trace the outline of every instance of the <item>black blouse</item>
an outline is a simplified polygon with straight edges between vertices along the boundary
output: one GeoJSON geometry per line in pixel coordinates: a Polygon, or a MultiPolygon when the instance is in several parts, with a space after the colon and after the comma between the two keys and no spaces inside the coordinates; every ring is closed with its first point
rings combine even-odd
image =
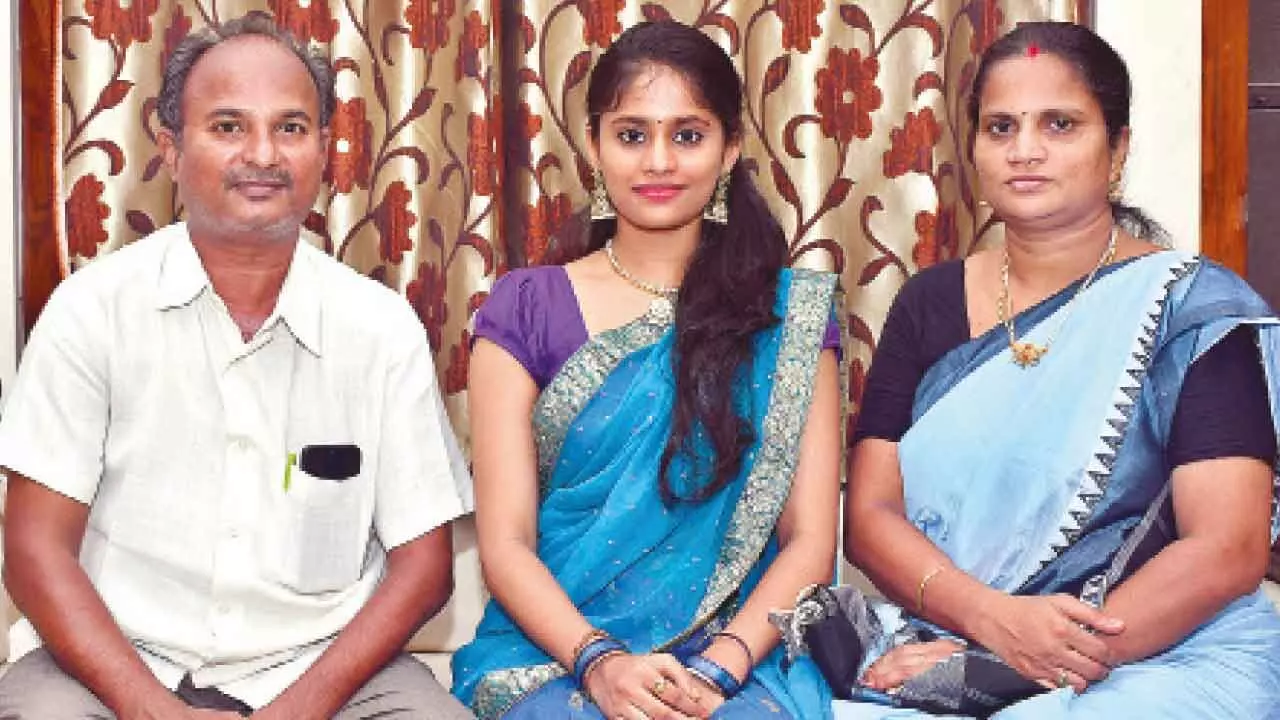
{"type": "MultiPolygon", "coordinates": [[[[898,294],[890,310],[867,378],[854,439],[879,438],[897,442],[909,427],[916,389],[928,369],[948,352],[971,339],[965,299],[964,267],[962,261],[952,261],[924,270],[909,280],[898,294]]],[[[1170,468],[1204,459],[1239,456],[1257,458],[1271,464],[1278,448],[1272,424],[1265,379],[1253,330],[1242,325],[1231,332],[1192,365],[1185,380],[1174,415],[1166,456],[1170,468]]]]}

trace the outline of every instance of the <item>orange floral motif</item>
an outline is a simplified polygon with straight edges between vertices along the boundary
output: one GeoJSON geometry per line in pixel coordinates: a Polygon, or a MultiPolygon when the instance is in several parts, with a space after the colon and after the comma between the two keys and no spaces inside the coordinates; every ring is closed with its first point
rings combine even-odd
{"type": "Polygon", "coordinates": [[[958,257],[959,249],[959,237],[954,206],[942,206],[936,216],[932,213],[922,211],[915,215],[915,228],[918,235],[918,239],[912,250],[912,256],[918,270],[922,270],[943,261],[958,257]]]}
{"type": "Polygon", "coordinates": [[[335,191],[339,193],[350,193],[356,185],[367,190],[371,171],[372,125],[368,118],[365,98],[355,98],[350,100],[340,100],[336,105],[330,128],[329,159],[328,169],[335,191]]]}
{"type": "Polygon", "coordinates": [[[497,168],[496,155],[488,117],[472,112],[468,117],[468,164],[471,170],[474,184],[474,195],[479,196],[489,196],[493,194],[497,168]]]}
{"type": "Polygon", "coordinates": [[[970,40],[970,51],[975,55],[980,55],[1000,37],[1003,20],[1003,13],[999,6],[999,0],[977,0],[969,5],[968,11],[973,33],[970,40]]]}
{"type": "Polygon", "coordinates": [[[823,134],[842,143],[850,142],[854,138],[865,139],[871,136],[872,129],[871,113],[881,106],[884,97],[876,82],[879,66],[876,57],[863,58],[858,48],[844,52],[837,48],[830,48],[826,64],[816,75],[817,91],[816,105],[823,134]]]}
{"type": "Polygon", "coordinates": [[[161,64],[162,69],[178,45],[192,30],[192,21],[187,15],[183,7],[179,5],[175,7],[169,25],[164,34],[164,49],[161,64]]]}
{"type": "Polygon", "coordinates": [[[405,12],[406,19],[410,27],[410,42],[414,47],[423,48],[430,52],[435,52],[446,46],[449,41],[448,24],[456,9],[456,0],[412,0],[405,12]]]}
{"type": "Polygon", "coordinates": [[[822,32],[817,20],[818,16],[825,7],[823,0],[777,0],[775,11],[782,23],[782,45],[784,49],[808,52],[811,48],[811,40],[819,36],[822,32]]]}
{"type": "Polygon", "coordinates": [[[613,37],[622,32],[622,27],[618,17],[620,11],[625,4],[625,0],[577,0],[577,7],[583,18],[583,39],[586,44],[604,48],[611,44],[613,37]]]}
{"type": "Polygon", "coordinates": [[[473,10],[465,17],[459,44],[458,60],[455,66],[455,80],[459,81],[464,77],[480,77],[481,63],[479,51],[489,45],[489,29],[478,11],[473,10]]]}
{"type": "Polygon", "coordinates": [[[324,43],[331,42],[338,31],[338,22],[333,18],[327,0],[321,0],[269,0],[269,6],[278,23],[301,41],[315,40],[324,43]]]}
{"type": "Polygon", "coordinates": [[[102,223],[111,215],[111,208],[100,200],[106,186],[93,175],[87,175],[80,178],[73,187],[65,203],[65,218],[68,240],[68,251],[71,256],[79,256],[87,259],[95,256],[100,245],[108,240],[108,235],[102,223]]]}
{"type": "Polygon", "coordinates": [[[527,264],[532,265],[540,264],[549,248],[551,235],[572,215],[572,204],[567,194],[562,193],[551,197],[541,195],[534,206],[526,206],[526,240],[525,247],[527,264]]]}
{"type": "Polygon", "coordinates": [[[444,383],[444,393],[450,395],[463,391],[467,389],[468,381],[469,360],[471,341],[471,335],[469,331],[464,329],[460,341],[449,349],[449,362],[445,372],[444,383]]]}
{"type": "Polygon", "coordinates": [[[517,110],[519,116],[515,122],[515,131],[523,133],[523,139],[527,142],[511,142],[506,145],[505,150],[513,163],[520,167],[527,167],[531,165],[534,145],[531,141],[541,132],[543,122],[542,117],[534,113],[527,102],[521,102],[517,110]]]}
{"type": "Polygon", "coordinates": [[[409,285],[406,291],[409,300],[426,330],[433,350],[438,350],[442,344],[443,329],[447,321],[448,311],[446,300],[446,286],[444,274],[433,263],[425,262],[419,265],[417,276],[409,285]]]}
{"type": "Polygon", "coordinates": [[[407,207],[414,197],[403,180],[396,180],[389,185],[380,204],[373,210],[373,221],[379,232],[381,256],[386,260],[395,264],[401,262],[404,252],[413,248],[413,242],[409,232],[417,222],[417,216],[407,207]]]}
{"type": "Polygon", "coordinates": [[[92,18],[91,30],[94,37],[103,40],[111,39],[126,50],[133,42],[148,42],[152,36],[151,17],[159,8],[159,0],[133,0],[127,8],[122,7],[120,0],[85,0],[84,9],[85,14],[92,18]]]}
{"type": "Polygon", "coordinates": [[[918,114],[908,113],[905,118],[903,127],[891,130],[891,147],[883,156],[883,170],[886,178],[897,178],[909,172],[930,173],[933,168],[933,148],[942,136],[942,130],[931,107],[925,108],[918,114]]]}

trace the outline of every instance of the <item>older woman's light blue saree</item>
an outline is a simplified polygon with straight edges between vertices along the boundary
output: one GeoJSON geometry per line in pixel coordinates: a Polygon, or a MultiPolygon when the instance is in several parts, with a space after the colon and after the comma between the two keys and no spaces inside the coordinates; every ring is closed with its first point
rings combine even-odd
{"type": "MultiPolygon", "coordinates": [[[[541,394],[533,410],[541,486],[538,555],[589,622],[622,641],[634,652],[687,652],[734,614],[777,553],[774,526],[788,496],[832,300],[834,275],[796,270],[782,272],[775,309],[781,323],[754,338],[753,362],[741,370],[739,408],[755,429],[757,441],[745,459],[742,473],[727,487],[702,503],[665,506],[658,493],[658,467],[669,433],[674,390],[671,326],[648,316],[592,338],[570,358],[541,394]]],[[[490,602],[473,642],[454,653],[454,692],[482,718],[600,718],[599,713],[559,664],[530,641],[496,602],[490,602]]],[[[732,717],[817,718],[829,714],[830,696],[816,669],[806,661],[783,669],[779,651],[760,662],[743,693],[716,714],[732,717]]],[[[672,464],[674,486],[690,480],[691,468],[686,458],[672,464]]]]}
{"type": "MultiPolygon", "coordinates": [[[[1067,593],[1099,605],[1108,591],[1175,536],[1168,496],[1170,471],[1163,454],[1183,380],[1196,359],[1241,323],[1255,326],[1276,426],[1280,428],[1280,327],[1265,303],[1237,277],[1214,264],[1175,252],[1157,252],[1109,269],[1070,306],[1074,286],[1017,317],[1018,331],[1042,345],[1069,311],[1049,354],[1034,368],[1013,364],[1002,327],[947,353],[926,375],[917,392],[912,427],[898,445],[908,519],[967,573],[995,588],[1018,594],[1067,593]]],[[[1234,601],[1194,633],[1159,655],[1121,667],[1080,695],[1067,688],[1034,696],[998,712],[997,718],[1276,718],[1280,702],[1280,618],[1259,592],[1234,601]]],[[[918,712],[863,703],[836,702],[836,719],[918,717],[918,712]]],[[[915,621],[887,603],[876,608],[886,631],[866,664],[897,642],[893,636],[915,621]]],[[[1272,539],[1280,529],[1280,520],[1273,512],[1272,539]]]]}

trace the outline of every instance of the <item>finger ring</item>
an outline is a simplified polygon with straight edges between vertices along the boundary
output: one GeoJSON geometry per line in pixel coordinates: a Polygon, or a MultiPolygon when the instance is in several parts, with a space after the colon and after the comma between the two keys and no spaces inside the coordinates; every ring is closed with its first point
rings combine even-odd
{"type": "Polygon", "coordinates": [[[1056,679],[1056,684],[1058,688],[1066,688],[1069,684],[1067,673],[1065,669],[1059,669],[1056,679]]]}
{"type": "Polygon", "coordinates": [[[661,697],[668,687],[669,684],[667,678],[661,677],[653,683],[651,688],[653,695],[661,697]]]}

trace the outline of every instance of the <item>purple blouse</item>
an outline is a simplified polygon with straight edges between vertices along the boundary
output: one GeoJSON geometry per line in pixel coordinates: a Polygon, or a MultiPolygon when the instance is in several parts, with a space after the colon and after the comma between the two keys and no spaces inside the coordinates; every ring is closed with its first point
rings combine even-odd
{"type": "MultiPolygon", "coordinates": [[[[473,342],[482,337],[503,348],[525,368],[540,389],[545,388],[562,366],[588,340],[588,332],[571,283],[563,266],[554,265],[515,269],[497,280],[488,297],[475,316],[473,342]]],[[[825,333],[822,348],[840,350],[840,331],[838,322],[833,314],[825,333]]]]}

